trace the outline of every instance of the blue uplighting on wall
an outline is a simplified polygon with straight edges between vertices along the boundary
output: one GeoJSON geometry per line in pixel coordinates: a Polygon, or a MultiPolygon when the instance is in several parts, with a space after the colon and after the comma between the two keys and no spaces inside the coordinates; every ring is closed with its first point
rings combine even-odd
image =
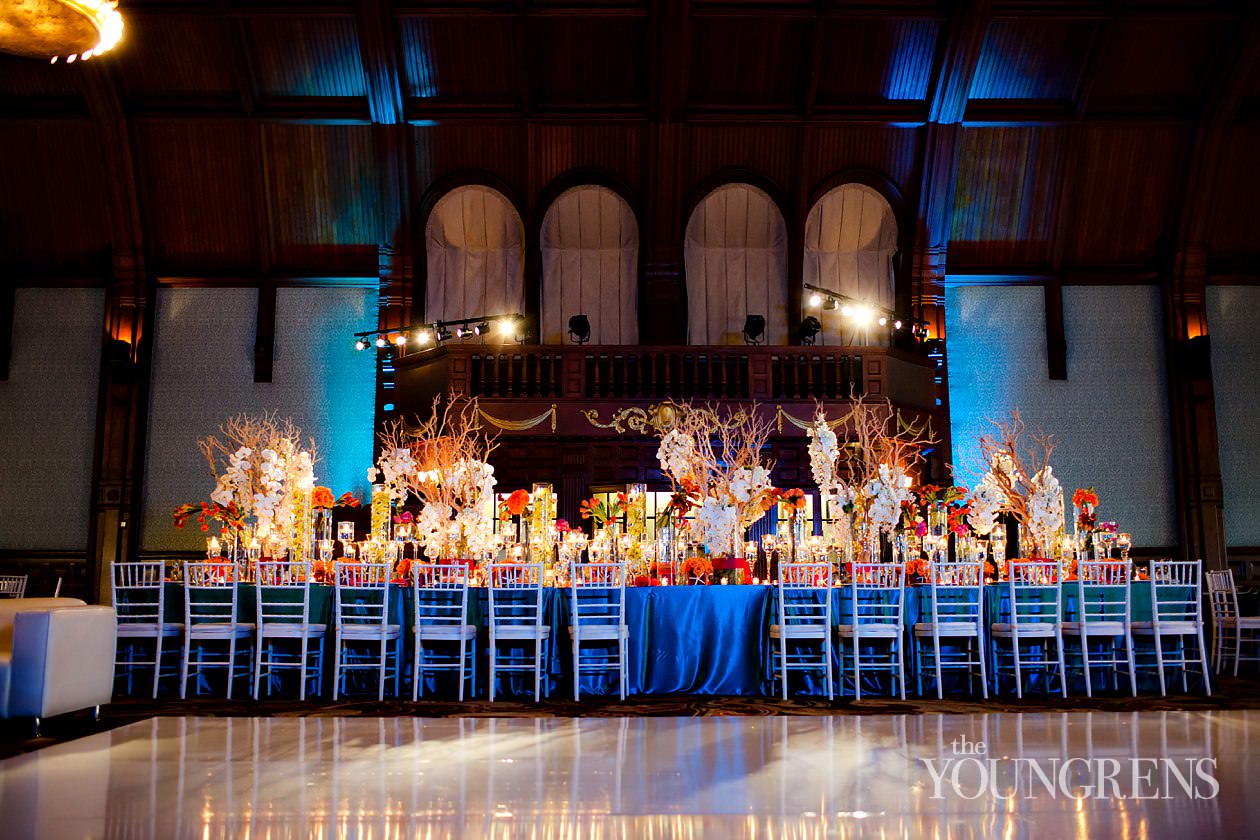
{"type": "Polygon", "coordinates": [[[1224,501],[1224,515],[1227,544],[1231,546],[1260,546],[1260,516],[1256,516],[1260,490],[1260,423],[1255,408],[1260,402],[1260,343],[1255,330],[1255,313],[1260,310],[1260,287],[1209,285],[1206,298],[1224,501]]]}
{"type": "Polygon", "coordinates": [[[1027,427],[1053,434],[1056,447],[1051,462],[1068,498],[1076,487],[1096,486],[1102,501],[1098,514],[1134,535],[1134,545],[1163,548],[1175,542],[1172,471],[1159,295],[1157,287],[1069,287],[1064,290],[1064,319],[1068,353],[1068,380],[1055,382],[1048,378],[1043,291],[1040,287],[948,287],[946,295],[947,341],[953,462],[959,469],[958,480],[972,487],[976,480],[975,439],[993,430],[990,420],[1005,421],[1016,407],[1027,427]],[[1116,328],[1116,313],[1123,313],[1123,329],[1116,328]]]}

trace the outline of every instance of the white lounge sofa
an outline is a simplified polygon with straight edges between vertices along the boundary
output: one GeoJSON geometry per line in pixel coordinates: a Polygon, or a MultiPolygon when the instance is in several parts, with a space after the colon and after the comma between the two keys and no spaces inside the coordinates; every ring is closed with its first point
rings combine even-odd
{"type": "Polygon", "coordinates": [[[40,718],[101,706],[110,701],[113,687],[116,625],[113,608],[104,606],[88,606],[82,601],[70,598],[26,598],[0,601],[0,718],[33,717],[37,730],[40,718]]]}

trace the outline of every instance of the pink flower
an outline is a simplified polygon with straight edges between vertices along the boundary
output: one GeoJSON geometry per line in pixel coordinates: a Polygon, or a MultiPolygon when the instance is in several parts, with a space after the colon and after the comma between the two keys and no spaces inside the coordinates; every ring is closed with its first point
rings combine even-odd
{"type": "Polygon", "coordinates": [[[916,535],[920,537],[926,536],[928,532],[928,528],[927,523],[921,520],[916,524],[915,531],[916,535]]]}

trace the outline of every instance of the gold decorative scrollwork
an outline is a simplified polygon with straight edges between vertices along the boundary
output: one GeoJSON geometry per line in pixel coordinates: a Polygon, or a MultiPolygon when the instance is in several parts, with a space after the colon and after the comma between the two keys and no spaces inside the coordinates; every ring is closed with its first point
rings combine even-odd
{"type": "Polygon", "coordinates": [[[601,422],[598,409],[582,409],[581,413],[593,427],[615,430],[619,435],[630,431],[643,434],[655,431],[667,431],[677,424],[685,408],[671,401],[651,405],[646,409],[635,407],[624,408],[613,411],[607,423],[601,422]]]}

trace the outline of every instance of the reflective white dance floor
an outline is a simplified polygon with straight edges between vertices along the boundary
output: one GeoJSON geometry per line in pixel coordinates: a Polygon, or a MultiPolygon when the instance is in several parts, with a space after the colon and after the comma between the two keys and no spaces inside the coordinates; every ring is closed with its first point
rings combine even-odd
{"type": "Polygon", "coordinates": [[[154,719],[0,762],[0,837],[29,838],[364,838],[445,837],[613,838],[1016,837],[1181,838],[1260,837],[1260,712],[1197,713],[1112,713],[726,718],[444,719],[390,718],[154,719]]]}

